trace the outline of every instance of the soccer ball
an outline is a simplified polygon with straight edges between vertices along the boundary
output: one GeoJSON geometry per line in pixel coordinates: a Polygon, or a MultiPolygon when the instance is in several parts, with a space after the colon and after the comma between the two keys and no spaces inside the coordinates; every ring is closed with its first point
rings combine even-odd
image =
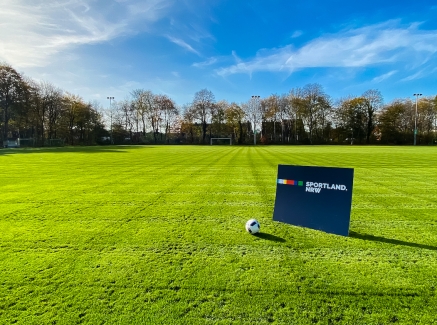
{"type": "Polygon", "coordinates": [[[246,222],[246,227],[245,225],[247,232],[249,232],[251,234],[255,234],[259,232],[260,230],[260,226],[259,222],[255,219],[251,219],[246,222]]]}

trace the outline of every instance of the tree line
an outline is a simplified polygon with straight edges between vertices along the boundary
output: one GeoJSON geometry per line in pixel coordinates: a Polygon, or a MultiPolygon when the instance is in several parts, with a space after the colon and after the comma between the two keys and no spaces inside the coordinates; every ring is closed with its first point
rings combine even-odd
{"type": "Polygon", "coordinates": [[[79,96],[68,93],[47,82],[34,80],[25,77],[7,64],[0,64],[0,108],[1,140],[20,138],[29,140],[31,145],[36,146],[50,145],[54,139],[62,139],[62,142],[73,145],[80,144],[92,144],[106,132],[102,117],[99,112],[97,103],[85,103],[79,96]]]}
{"type": "Polygon", "coordinates": [[[66,92],[47,82],[35,81],[24,76],[7,64],[0,64],[0,112],[1,140],[20,138],[35,146],[53,145],[58,140],[68,145],[165,143],[208,144],[211,138],[231,138],[233,143],[244,144],[254,143],[277,144],[412,144],[416,129],[417,144],[433,144],[437,135],[437,96],[400,99],[384,104],[381,92],[372,88],[358,96],[351,96],[334,100],[323,89],[320,84],[310,84],[292,89],[286,94],[273,94],[267,97],[250,96],[246,102],[240,103],[217,100],[211,90],[203,89],[195,93],[192,102],[179,107],[168,95],[156,94],[149,90],[137,89],[132,91],[127,99],[110,101],[109,108],[103,109],[98,102],[86,102],[79,96],[66,92]]]}

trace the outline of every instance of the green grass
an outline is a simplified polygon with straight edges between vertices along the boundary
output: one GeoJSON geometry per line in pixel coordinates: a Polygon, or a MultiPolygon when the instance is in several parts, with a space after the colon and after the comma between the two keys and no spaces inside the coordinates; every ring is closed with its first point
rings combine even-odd
{"type": "Polygon", "coordinates": [[[437,154],[433,147],[286,147],[188,146],[128,147],[91,147],[31,150],[0,150],[0,324],[310,324],[436,324],[437,245],[437,154]],[[320,165],[355,168],[355,174],[350,237],[343,237],[272,221],[278,164],[320,165]],[[260,221],[263,235],[257,238],[244,231],[245,221],[254,216],[260,221]]]}

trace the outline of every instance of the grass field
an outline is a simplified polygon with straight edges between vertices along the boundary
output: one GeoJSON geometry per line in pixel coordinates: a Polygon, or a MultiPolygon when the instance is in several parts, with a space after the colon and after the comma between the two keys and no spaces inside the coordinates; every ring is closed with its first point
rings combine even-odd
{"type": "Polygon", "coordinates": [[[0,324],[363,324],[437,324],[437,153],[435,147],[300,147],[177,146],[87,147],[52,149],[0,150],[0,324]],[[343,237],[272,221],[278,164],[288,164],[353,167],[355,174],[350,237],[343,237]],[[253,216],[260,221],[263,236],[257,237],[246,234],[244,223],[253,216]]]}

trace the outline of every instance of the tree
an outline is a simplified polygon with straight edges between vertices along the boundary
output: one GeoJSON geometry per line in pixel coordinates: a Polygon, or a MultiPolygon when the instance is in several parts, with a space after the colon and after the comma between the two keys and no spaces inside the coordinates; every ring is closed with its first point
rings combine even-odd
{"type": "Polygon", "coordinates": [[[413,103],[409,100],[397,99],[392,102],[383,108],[379,115],[379,127],[381,134],[381,142],[385,143],[402,144],[412,142],[414,125],[414,114],[413,103]]]}
{"type": "Polygon", "coordinates": [[[84,145],[99,143],[102,137],[110,135],[109,133],[104,127],[104,123],[100,105],[98,102],[85,103],[81,97],[67,92],[63,95],[62,100],[63,109],[62,109],[60,118],[57,125],[56,138],[64,139],[71,145],[79,144],[84,145]]]}
{"type": "Polygon", "coordinates": [[[302,100],[303,95],[301,94],[302,90],[299,88],[294,88],[296,89],[291,89],[287,97],[288,101],[287,110],[286,114],[288,117],[288,130],[291,135],[289,138],[293,138],[296,144],[300,141],[298,140],[303,138],[304,129],[302,121],[299,117],[299,112],[303,103],[303,98],[302,100]]]}
{"type": "Polygon", "coordinates": [[[289,102],[287,94],[283,94],[279,97],[278,102],[278,117],[281,124],[281,142],[285,143],[285,134],[286,126],[287,114],[289,110],[290,103],[289,102]]]}
{"type": "Polygon", "coordinates": [[[75,145],[75,128],[77,123],[78,117],[78,112],[81,105],[84,105],[82,99],[77,95],[69,94],[71,93],[66,93],[64,100],[66,107],[64,114],[64,119],[68,129],[68,136],[67,134],[68,141],[71,145],[75,145]]]}
{"type": "Polygon", "coordinates": [[[231,130],[234,138],[237,139],[237,144],[244,144],[244,138],[245,134],[243,130],[243,120],[245,116],[245,113],[241,107],[235,103],[231,103],[225,110],[225,116],[226,122],[228,126],[231,130]]]}
{"type": "Polygon", "coordinates": [[[38,87],[40,102],[39,109],[37,110],[40,124],[41,128],[41,141],[44,145],[45,138],[50,139],[56,138],[57,131],[60,126],[59,122],[64,110],[63,94],[62,90],[47,82],[39,82],[38,87]]]}
{"type": "Polygon", "coordinates": [[[256,129],[262,121],[264,114],[263,115],[263,110],[259,96],[252,96],[252,98],[248,100],[248,102],[242,104],[242,107],[245,113],[249,123],[252,123],[253,127],[254,144],[256,144],[256,129]]]}
{"type": "Polygon", "coordinates": [[[222,100],[215,104],[212,110],[211,119],[211,125],[209,129],[210,131],[210,137],[212,137],[212,134],[219,137],[223,136],[227,137],[233,131],[228,126],[226,122],[226,115],[225,113],[229,106],[229,102],[222,100]]]}
{"type": "Polygon", "coordinates": [[[435,124],[437,117],[437,110],[434,104],[434,99],[431,97],[420,98],[418,102],[417,115],[417,126],[419,138],[419,143],[424,142],[425,144],[433,141],[434,136],[435,124]]]}
{"type": "Polygon", "coordinates": [[[83,145],[87,145],[94,144],[97,136],[98,135],[102,125],[101,116],[98,112],[96,108],[90,103],[79,102],[76,108],[76,114],[77,118],[75,127],[77,131],[78,142],[83,145]]]}
{"type": "Polygon", "coordinates": [[[366,120],[366,143],[369,144],[371,135],[375,127],[375,119],[374,117],[376,112],[380,110],[383,104],[383,99],[382,95],[379,90],[374,90],[370,89],[363,93],[362,97],[364,100],[365,114],[366,120]]]}
{"type": "Polygon", "coordinates": [[[305,129],[308,131],[308,139],[309,143],[313,143],[314,137],[318,136],[320,140],[324,141],[323,132],[327,123],[327,118],[331,109],[331,104],[330,97],[324,92],[322,87],[318,84],[308,84],[303,88],[294,90],[291,99],[294,110],[304,124],[305,129]]]}
{"type": "Polygon", "coordinates": [[[2,122],[3,126],[2,131],[2,139],[6,141],[10,134],[9,130],[9,122],[12,116],[14,117],[17,106],[24,103],[25,97],[25,93],[28,88],[23,79],[21,75],[14,69],[10,66],[6,64],[0,64],[0,108],[2,112],[2,122]]]}
{"type": "Polygon", "coordinates": [[[164,125],[164,133],[165,139],[168,144],[169,140],[168,137],[169,135],[171,126],[174,122],[178,114],[178,111],[175,104],[172,99],[171,99],[166,95],[159,95],[155,97],[155,102],[157,106],[161,113],[163,125],[164,125]]]}
{"type": "Polygon", "coordinates": [[[30,97],[31,99],[29,103],[30,105],[30,112],[33,118],[33,123],[34,131],[33,135],[36,143],[39,145],[44,146],[45,139],[46,135],[46,130],[47,112],[48,106],[50,99],[50,90],[47,88],[50,88],[49,84],[42,81],[38,82],[30,80],[30,97]]]}
{"type": "MultiPolygon", "coordinates": [[[[134,110],[130,100],[126,99],[116,103],[116,108],[119,112],[120,118],[120,123],[124,130],[129,133],[128,139],[129,137],[129,142],[132,142],[132,138],[133,134],[132,133],[135,122],[134,120],[135,118],[134,110]]],[[[124,142],[126,141],[126,137],[123,141],[124,142]]]]}
{"type": "Polygon", "coordinates": [[[366,100],[362,97],[347,97],[339,100],[335,113],[335,122],[338,139],[339,142],[346,141],[346,139],[352,144],[356,139],[361,145],[366,135],[366,127],[367,123],[366,112],[366,100]]]}
{"type": "MultiPolygon", "coordinates": [[[[273,133],[270,137],[275,143],[276,141],[276,124],[277,120],[280,110],[280,98],[278,95],[274,94],[266,98],[263,102],[265,106],[264,111],[264,116],[266,121],[268,121],[272,122],[273,129],[273,133]]],[[[267,125],[265,124],[266,128],[265,132],[266,132],[265,136],[269,136],[268,135],[267,133],[271,130],[267,130],[267,125]]]]}
{"type": "Polygon", "coordinates": [[[103,111],[104,113],[104,109],[100,106],[102,105],[97,101],[93,101],[87,104],[90,111],[89,114],[89,118],[87,122],[88,131],[87,136],[87,142],[90,144],[101,143],[103,137],[109,136],[109,132],[105,129],[103,111]]]}
{"type": "Polygon", "coordinates": [[[210,91],[206,89],[203,89],[195,93],[193,103],[192,103],[196,117],[200,121],[202,128],[202,143],[205,143],[206,136],[208,124],[210,121],[211,116],[214,108],[215,100],[214,94],[210,91]]]}
{"type": "Polygon", "coordinates": [[[194,123],[195,123],[196,115],[195,109],[192,105],[188,105],[183,108],[183,120],[181,124],[181,133],[186,134],[184,133],[188,133],[190,143],[194,143],[194,138],[196,131],[194,123]]]}
{"type": "Polygon", "coordinates": [[[276,143],[279,137],[280,141],[284,142],[286,126],[286,118],[288,114],[289,107],[289,103],[288,96],[284,94],[280,96],[276,94],[273,94],[262,101],[263,110],[264,118],[264,136],[269,137],[271,141],[276,143]],[[278,135],[279,128],[281,133],[278,135]]]}
{"type": "Polygon", "coordinates": [[[148,112],[152,109],[151,106],[153,105],[154,97],[153,92],[146,90],[139,89],[132,91],[133,100],[132,104],[137,116],[137,120],[141,123],[141,129],[143,136],[146,134],[146,130],[147,120],[149,115],[148,112]]]}
{"type": "Polygon", "coordinates": [[[161,120],[161,116],[162,112],[156,100],[156,95],[152,95],[154,96],[147,97],[147,115],[151,125],[154,137],[154,142],[157,143],[158,139],[159,129],[161,120]]]}
{"type": "Polygon", "coordinates": [[[29,78],[24,77],[23,80],[26,88],[23,94],[23,101],[18,105],[14,105],[14,118],[13,123],[16,125],[13,127],[16,131],[15,135],[20,138],[34,138],[35,134],[35,125],[37,125],[36,115],[33,110],[36,96],[36,90],[31,86],[35,84],[35,82],[29,78]]]}

